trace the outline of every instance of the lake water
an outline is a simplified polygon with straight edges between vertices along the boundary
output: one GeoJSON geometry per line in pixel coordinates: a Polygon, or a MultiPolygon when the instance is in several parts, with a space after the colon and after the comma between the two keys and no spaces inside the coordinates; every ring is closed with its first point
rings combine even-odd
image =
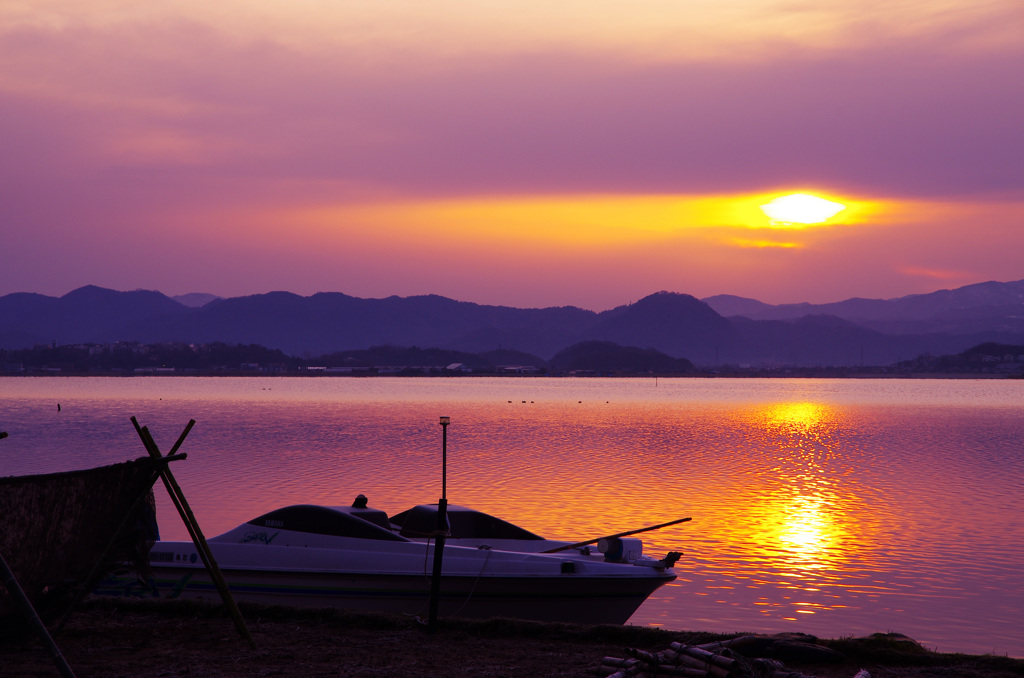
{"type": "MultiPolygon", "coordinates": [[[[349,504],[359,492],[390,513],[437,500],[441,491],[441,415],[452,416],[448,437],[448,501],[493,513],[550,538],[580,540],[692,515],[693,521],[644,535],[645,553],[682,552],[677,581],[652,595],[629,622],[680,630],[769,632],[800,631],[829,638],[892,631],[912,636],[933,650],[1024,655],[1024,380],[559,379],[535,378],[42,378],[0,377],[0,429],[11,435],[0,443],[0,476],[87,468],[145,455],[129,418],[136,415],[166,453],[190,418],[198,421],[181,449],[189,458],[172,466],[205,533],[210,537],[272,508],[291,503],[349,504]]],[[[158,509],[163,539],[188,538],[162,488],[157,487],[158,509]]]]}

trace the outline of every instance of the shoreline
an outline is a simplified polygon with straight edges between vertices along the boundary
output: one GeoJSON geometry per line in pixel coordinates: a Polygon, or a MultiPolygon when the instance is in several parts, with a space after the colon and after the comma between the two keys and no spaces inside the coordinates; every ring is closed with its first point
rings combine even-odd
{"type": "MultiPolygon", "coordinates": [[[[277,607],[241,606],[258,648],[254,650],[239,636],[224,608],[211,604],[92,600],[75,612],[54,639],[75,674],[97,678],[213,675],[226,676],[419,676],[423,678],[457,675],[525,677],[600,675],[602,660],[636,650],[653,654],[666,650],[671,642],[695,645],[746,635],[672,631],[636,626],[585,626],[504,620],[442,620],[434,633],[414,618],[277,607]]],[[[783,638],[792,647],[815,642],[824,649],[810,654],[790,653],[784,657],[784,668],[818,678],[852,678],[863,668],[873,676],[1001,678],[1024,675],[1024,659],[987,655],[942,654],[929,651],[909,638],[890,633],[861,638],[821,640],[790,634],[763,638],[783,638]]],[[[14,676],[54,676],[55,664],[36,637],[28,635],[15,640],[0,638],[0,664],[14,676]]]]}
{"type": "Polygon", "coordinates": [[[898,380],[1015,380],[1024,378],[1021,374],[971,373],[899,373],[873,372],[866,368],[862,372],[855,368],[844,369],[820,368],[790,368],[786,370],[718,373],[713,371],[685,374],[673,374],[639,373],[595,375],[453,374],[330,374],[308,373],[199,371],[195,372],[174,371],[133,373],[112,371],[94,372],[45,372],[41,371],[11,372],[0,372],[0,377],[23,378],[58,378],[77,377],[161,379],[185,378],[192,377],[246,378],[359,379],[388,379],[399,378],[432,379],[444,378],[467,379],[502,378],[531,380],[538,379],[774,379],[859,379],[898,380]]]}

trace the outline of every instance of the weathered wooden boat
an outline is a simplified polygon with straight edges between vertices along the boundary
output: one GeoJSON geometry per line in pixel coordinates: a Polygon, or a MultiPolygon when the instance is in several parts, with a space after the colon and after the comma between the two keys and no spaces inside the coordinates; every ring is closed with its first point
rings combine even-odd
{"type": "MultiPolygon", "coordinates": [[[[235,600],[246,602],[421,615],[427,611],[430,594],[437,506],[420,506],[391,518],[359,500],[351,507],[296,505],[273,510],[208,541],[209,546],[235,600]]],[[[547,621],[623,624],[656,589],[676,578],[672,568],[679,554],[656,559],[643,555],[640,539],[612,539],[603,545],[605,550],[545,539],[488,514],[451,505],[449,516],[451,527],[443,553],[439,601],[439,615],[480,618],[503,617],[547,621]]],[[[121,571],[106,579],[94,592],[99,595],[219,600],[217,591],[192,542],[157,542],[149,553],[150,572],[121,571]]]]}

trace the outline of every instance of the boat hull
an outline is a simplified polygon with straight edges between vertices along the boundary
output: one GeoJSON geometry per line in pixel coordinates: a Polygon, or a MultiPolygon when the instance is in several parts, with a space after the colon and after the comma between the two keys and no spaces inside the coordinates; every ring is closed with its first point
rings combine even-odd
{"type": "MultiPolygon", "coordinates": [[[[613,578],[575,578],[568,574],[555,577],[442,577],[438,608],[440,617],[488,618],[502,617],[550,622],[601,624],[624,624],[642,603],[659,587],[674,577],[633,579],[613,578]]],[[[227,569],[222,572],[235,601],[267,605],[339,609],[426,617],[429,605],[430,579],[421,575],[384,575],[345,573],[296,573],[227,569]]],[[[133,572],[109,577],[95,590],[95,594],[152,599],[186,599],[219,602],[221,598],[209,575],[203,569],[154,568],[150,585],[140,582],[133,572]]]]}
{"type": "MultiPolygon", "coordinates": [[[[408,540],[389,529],[350,514],[349,510],[303,505],[277,510],[209,540],[209,547],[235,600],[266,605],[331,608],[417,616],[429,613],[436,543],[408,540]]],[[[450,545],[443,548],[438,615],[480,618],[503,617],[556,622],[623,624],[658,587],[676,578],[667,563],[639,557],[629,561],[610,560],[587,549],[567,549],[556,554],[481,545],[450,545]]],[[[193,542],[157,542],[149,554],[148,573],[127,572],[110,577],[95,590],[95,594],[166,599],[220,600],[220,596],[193,542]]]]}

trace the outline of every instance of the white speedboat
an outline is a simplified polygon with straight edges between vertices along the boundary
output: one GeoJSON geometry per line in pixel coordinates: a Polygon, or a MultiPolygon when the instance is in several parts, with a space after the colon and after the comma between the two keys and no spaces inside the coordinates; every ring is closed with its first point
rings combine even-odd
{"type": "MultiPolygon", "coordinates": [[[[425,616],[429,604],[436,529],[436,506],[420,506],[389,519],[384,511],[368,508],[362,498],[352,507],[297,505],[274,510],[207,541],[236,601],[307,607],[324,607],[425,616]]],[[[643,555],[639,539],[623,539],[610,541],[603,554],[588,545],[574,548],[567,542],[549,541],[490,515],[450,505],[451,535],[444,548],[438,615],[481,618],[504,617],[545,621],[623,624],[657,588],[677,578],[672,569],[678,553],[659,560],[643,555]]],[[[149,554],[149,578],[125,570],[108,578],[94,591],[99,595],[220,600],[193,542],[156,542],[149,554]]]]}

